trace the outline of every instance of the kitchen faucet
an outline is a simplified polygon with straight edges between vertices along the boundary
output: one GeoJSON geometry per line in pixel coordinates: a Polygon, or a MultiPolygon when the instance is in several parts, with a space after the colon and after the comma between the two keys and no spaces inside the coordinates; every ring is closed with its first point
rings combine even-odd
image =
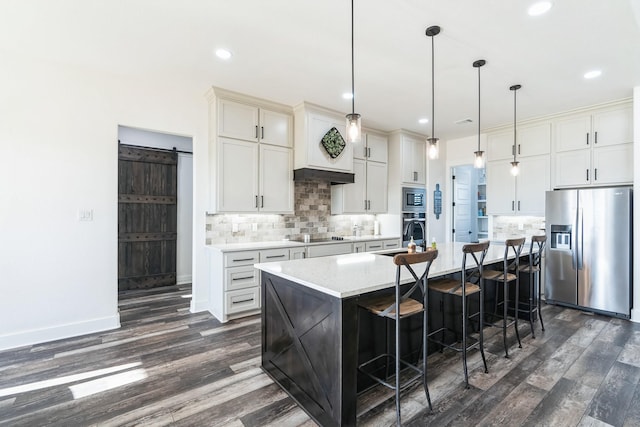
{"type": "Polygon", "coordinates": [[[404,230],[404,235],[407,235],[412,228],[414,224],[418,224],[420,227],[422,232],[423,240],[422,238],[422,243],[420,246],[424,249],[422,250],[426,250],[426,236],[424,223],[421,221],[415,221],[415,220],[407,223],[404,230]]]}

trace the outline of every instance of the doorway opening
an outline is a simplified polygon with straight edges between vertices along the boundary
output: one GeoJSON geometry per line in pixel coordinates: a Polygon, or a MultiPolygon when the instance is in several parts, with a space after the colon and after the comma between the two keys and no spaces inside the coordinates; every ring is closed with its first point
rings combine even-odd
{"type": "Polygon", "coordinates": [[[488,218],[486,212],[486,189],[485,168],[479,169],[473,167],[473,165],[459,165],[451,168],[452,186],[452,233],[451,240],[455,242],[478,242],[479,240],[488,238],[488,218]]]}
{"type": "Polygon", "coordinates": [[[118,182],[118,279],[119,300],[123,293],[139,290],[149,290],[180,285],[191,287],[192,276],[193,194],[193,169],[192,138],[144,130],[119,125],[118,130],[119,153],[118,182]]]}

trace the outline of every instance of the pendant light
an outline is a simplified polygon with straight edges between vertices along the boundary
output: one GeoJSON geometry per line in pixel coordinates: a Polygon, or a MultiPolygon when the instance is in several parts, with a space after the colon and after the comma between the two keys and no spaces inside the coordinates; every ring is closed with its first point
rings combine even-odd
{"type": "Polygon", "coordinates": [[[480,169],[484,167],[484,153],[481,149],[480,143],[481,141],[481,123],[480,119],[481,105],[480,101],[481,99],[480,73],[480,68],[486,64],[486,61],[481,59],[473,62],[473,67],[478,68],[478,142],[477,151],[475,151],[475,156],[474,167],[480,169]]]}
{"type": "Polygon", "coordinates": [[[519,173],[519,163],[516,158],[517,154],[517,146],[516,123],[516,94],[517,90],[521,88],[521,85],[517,84],[510,87],[514,94],[514,139],[513,150],[514,158],[512,163],[511,161],[511,174],[516,177],[519,173]]]}
{"type": "Polygon", "coordinates": [[[346,115],[347,142],[351,142],[353,143],[360,142],[361,138],[361,115],[356,113],[355,112],[355,102],[354,79],[354,0],[351,0],[351,79],[352,109],[352,113],[346,115]]]}
{"type": "Polygon", "coordinates": [[[435,125],[435,115],[434,100],[435,96],[434,91],[435,84],[434,83],[434,37],[440,33],[441,29],[439,26],[431,26],[426,29],[426,36],[431,37],[431,41],[432,47],[431,51],[432,55],[432,59],[431,63],[432,67],[431,73],[432,93],[432,102],[431,109],[432,113],[431,118],[432,128],[431,137],[427,139],[428,147],[427,147],[429,159],[437,159],[439,154],[439,139],[435,137],[435,133],[434,129],[435,125]]]}

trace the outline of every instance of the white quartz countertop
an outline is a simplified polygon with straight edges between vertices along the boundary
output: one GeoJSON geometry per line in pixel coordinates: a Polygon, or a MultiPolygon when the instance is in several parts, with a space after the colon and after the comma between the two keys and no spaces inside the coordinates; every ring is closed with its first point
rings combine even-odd
{"type": "Polygon", "coordinates": [[[287,240],[271,241],[218,244],[206,245],[210,249],[222,252],[231,252],[251,250],[272,249],[291,247],[302,247],[316,245],[320,245],[344,243],[372,241],[394,239],[400,239],[400,236],[384,235],[379,235],[377,236],[371,235],[365,236],[343,236],[344,240],[331,240],[320,242],[309,242],[305,243],[296,241],[287,240]]]}
{"type": "MultiPolygon", "coordinates": [[[[256,268],[321,292],[340,298],[346,298],[387,288],[394,286],[396,270],[392,257],[378,253],[358,253],[287,261],[256,264],[256,268]]],[[[431,266],[429,277],[436,277],[460,271],[462,266],[462,243],[443,243],[438,246],[438,256],[431,266]]],[[[490,264],[503,260],[505,248],[504,244],[491,243],[484,264],[490,264]]],[[[400,280],[407,283],[413,280],[407,269],[403,267],[400,280]]],[[[529,246],[525,245],[522,255],[528,254],[529,246]]],[[[473,265],[473,260],[468,257],[467,262],[469,267],[473,265]]],[[[413,267],[418,273],[421,269],[419,264],[413,267]]]]}

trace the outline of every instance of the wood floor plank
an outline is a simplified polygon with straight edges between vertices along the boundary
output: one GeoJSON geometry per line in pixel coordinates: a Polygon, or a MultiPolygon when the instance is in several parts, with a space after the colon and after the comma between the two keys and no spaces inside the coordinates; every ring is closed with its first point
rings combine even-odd
{"type": "MultiPolygon", "coordinates": [[[[601,385],[598,389],[589,407],[588,415],[594,418],[616,426],[621,426],[626,418],[627,411],[632,402],[636,388],[640,380],[640,368],[620,362],[615,362],[601,385]]],[[[636,407],[640,402],[635,402],[636,407]]]]}

